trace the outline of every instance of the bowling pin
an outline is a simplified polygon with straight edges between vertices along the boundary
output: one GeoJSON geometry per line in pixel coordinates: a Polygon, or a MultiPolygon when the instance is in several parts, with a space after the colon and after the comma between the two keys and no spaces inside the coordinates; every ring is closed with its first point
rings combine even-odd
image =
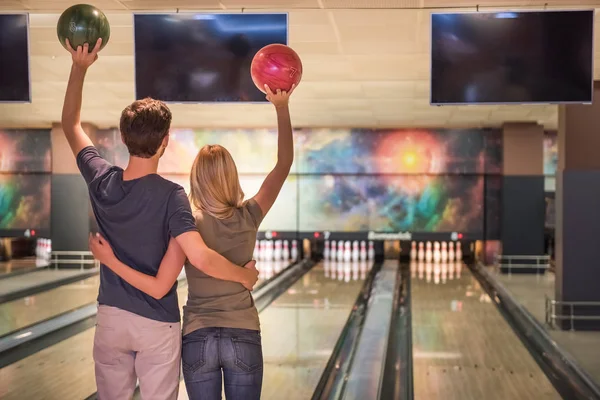
{"type": "Polygon", "coordinates": [[[359,259],[359,245],[358,241],[354,241],[352,244],[352,261],[358,261],[359,259]]]}
{"type": "Polygon", "coordinates": [[[330,259],[333,260],[335,260],[337,257],[336,240],[332,241],[331,242],[330,259]]]}
{"type": "Polygon", "coordinates": [[[369,241],[368,248],[368,260],[374,260],[375,254],[374,245],[373,241],[369,241]]]}
{"type": "Polygon", "coordinates": [[[267,241],[265,240],[261,240],[261,247],[260,252],[261,256],[261,260],[266,261],[267,257],[267,241]]]}
{"type": "Polygon", "coordinates": [[[431,262],[433,258],[432,247],[431,242],[427,240],[426,244],[425,259],[427,263],[431,262]]]}
{"type": "Polygon", "coordinates": [[[418,276],[418,277],[421,281],[424,277],[425,269],[425,265],[423,262],[419,262],[417,266],[418,276]]]}
{"type": "Polygon", "coordinates": [[[330,244],[328,240],[327,239],[324,243],[324,245],[323,258],[326,260],[330,259],[329,258],[330,244]]]}
{"type": "Polygon", "coordinates": [[[449,262],[453,262],[455,260],[454,243],[455,242],[449,242],[448,259],[449,262]]]}
{"type": "Polygon", "coordinates": [[[434,262],[439,263],[441,259],[440,244],[438,241],[434,242],[434,249],[433,256],[434,262]]]}
{"type": "Polygon", "coordinates": [[[448,266],[448,276],[450,280],[453,280],[454,278],[455,265],[454,262],[450,262],[448,266]]]}
{"type": "Polygon", "coordinates": [[[413,240],[411,244],[410,255],[410,259],[414,261],[417,257],[417,253],[416,242],[414,241],[413,240]]]}
{"type": "Polygon", "coordinates": [[[352,258],[351,243],[350,241],[346,241],[344,247],[344,251],[343,258],[345,262],[350,262],[352,258]]]}
{"type": "Polygon", "coordinates": [[[281,240],[276,240],[274,243],[274,260],[276,261],[280,261],[282,257],[282,244],[281,240]]]}
{"type": "Polygon", "coordinates": [[[434,269],[434,284],[439,284],[440,282],[441,269],[439,264],[435,264],[434,269]]]}
{"type": "Polygon", "coordinates": [[[297,240],[293,240],[292,242],[291,257],[292,261],[296,261],[298,259],[298,255],[297,240]]]}
{"type": "Polygon", "coordinates": [[[367,257],[367,254],[366,243],[364,240],[360,242],[360,260],[362,261],[366,261],[367,257]]]}
{"type": "Polygon", "coordinates": [[[442,262],[446,262],[448,258],[448,253],[447,244],[446,242],[442,242],[441,245],[441,260],[442,262]]]}
{"type": "Polygon", "coordinates": [[[424,246],[423,242],[419,242],[418,247],[418,261],[424,261],[425,259],[425,253],[424,246]]]}
{"type": "Polygon", "coordinates": [[[289,244],[288,240],[284,240],[283,243],[283,250],[282,252],[283,260],[287,262],[288,260],[289,262],[290,256],[289,244]]]}
{"type": "Polygon", "coordinates": [[[253,254],[253,259],[258,260],[259,258],[259,241],[257,240],[256,239],[255,246],[253,254]]]}
{"type": "Polygon", "coordinates": [[[266,258],[269,262],[270,261],[274,259],[274,252],[273,241],[269,240],[268,239],[267,244],[266,258]]]}
{"type": "Polygon", "coordinates": [[[339,241],[338,246],[337,256],[337,260],[341,262],[342,261],[344,260],[344,252],[345,246],[343,241],[339,241]]]}
{"type": "Polygon", "coordinates": [[[433,267],[431,263],[429,262],[427,263],[426,264],[426,281],[427,283],[431,282],[433,267]]]}
{"type": "Polygon", "coordinates": [[[456,244],[456,261],[461,262],[462,262],[462,253],[461,244],[462,243],[458,242],[456,244]]]}

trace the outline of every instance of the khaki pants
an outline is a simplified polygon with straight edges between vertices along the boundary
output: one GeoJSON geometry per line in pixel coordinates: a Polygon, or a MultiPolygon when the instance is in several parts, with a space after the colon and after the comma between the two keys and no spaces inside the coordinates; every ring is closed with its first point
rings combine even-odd
{"type": "Polygon", "coordinates": [[[114,307],[99,306],[98,311],[93,353],[95,364],[96,381],[99,400],[130,400],[133,394],[138,379],[142,400],[173,400],[177,399],[180,378],[181,338],[180,324],[155,321],[114,307]]]}

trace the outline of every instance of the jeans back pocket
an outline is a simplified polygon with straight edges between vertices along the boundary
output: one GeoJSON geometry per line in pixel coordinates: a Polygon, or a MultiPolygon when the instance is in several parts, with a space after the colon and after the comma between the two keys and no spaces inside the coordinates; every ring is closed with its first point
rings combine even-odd
{"type": "Polygon", "coordinates": [[[263,358],[261,341],[259,333],[256,337],[248,335],[240,336],[231,338],[235,353],[235,365],[246,372],[253,372],[263,368],[263,358]]]}
{"type": "Polygon", "coordinates": [[[192,334],[184,336],[182,347],[182,364],[184,372],[195,372],[206,363],[205,357],[206,349],[207,337],[203,336],[196,336],[192,334]]]}

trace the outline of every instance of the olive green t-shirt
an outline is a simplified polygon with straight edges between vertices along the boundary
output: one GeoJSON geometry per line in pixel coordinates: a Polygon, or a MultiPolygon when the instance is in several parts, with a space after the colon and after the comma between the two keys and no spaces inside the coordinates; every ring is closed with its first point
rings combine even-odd
{"type": "MultiPolygon", "coordinates": [[[[183,335],[188,334],[198,329],[211,327],[238,328],[256,330],[260,329],[258,314],[251,294],[242,284],[213,278],[203,273],[187,261],[185,267],[188,284],[188,300],[183,309],[183,335]]],[[[237,209],[232,217],[225,219],[218,219],[201,212],[195,212],[196,225],[207,246],[223,256],[234,264],[243,265],[252,259],[258,228],[264,215],[254,199],[250,199],[241,207],[237,209]]]]}

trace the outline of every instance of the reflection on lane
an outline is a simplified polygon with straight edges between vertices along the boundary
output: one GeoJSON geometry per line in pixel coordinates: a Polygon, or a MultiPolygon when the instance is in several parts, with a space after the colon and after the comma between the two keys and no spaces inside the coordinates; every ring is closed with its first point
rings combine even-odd
{"type": "MultiPolygon", "coordinates": [[[[0,400],[42,399],[80,400],[87,397],[96,391],[92,353],[94,330],[93,328],[84,331],[70,338],[45,349],[4,368],[0,369],[0,400]]],[[[179,283],[178,294],[180,307],[184,304],[187,294],[187,283],[179,283]]]]}
{"type": "MultiPolygon", "coordinates": [[[[363,280],[372,264],[365,262],[347,262],[324,261],[314,267],[260,314],[265,366],[262,395],[261,399],[305,400],[310,399],[324,369],[359,292],[363,284],[363,280]]],[[[183,382],[180,388],[179,400],[188,400],[183,382]]]]}
{"type": "MultiPolygon", "coordinates": [[[[5,303],[0,304],[0,336],[4,335],[72,310],[96,302],[100,279],[98,275],[90,278],[70,284],[60,286],[56,288],[33,295],[21,298],[5,303]]],[[[259,279],[257,285],[277,274],[287,266],[287,262],[267,261],[261,261],[256,264],[259,271],[259,279]]]]}
{"type": "Polygon", "coordinates": [[[345,263],[326,261],[316,266],[260,315],[263,334],[265,369],[262,399],[309,399],[314,391],[363,283],[360,270],[366,273],[371,264],[363,263],[345,263]]]}
{"type": "Polygon", "coordinates": [[[460,263],[433,263],[417,262],[411,264],[413,354],[414,398],[456,400],[483,399],[526,399],[531,398],[560,399],[550,382],[507,323],[496,309],[495,305],[466,267],[460,263]]]}
{"type": "MultiPolygon", "coordinates": [[[[7,383],[0,386],[0,399],[51,398],[70,400],[79,400],[87,397],[96,391],[93,366],[92,349],[94,329],[88,329],[68,339],[58,343],[0,370],[0,382],[7,383]]],[[[97,295],[98,284],[96,280],[86,291],[81,290],[69,298],[63,297],[67,303],[63,305],[69,309],[76,308],[72,306],[90,297],[93,299],[87,303],[94,302],[97,295]]],[[[28,299],[19,299],[24,303],[38,308],[40,313],[51,314],[53,309],[51,303],[40,300],[40,296],[56,291],[49,291],[28,299]]],[[[257,267],[259,271],[259,283],[276,273],[284,267],[276,263],[258,262],[257,267]]],[[[180,307],[184,305],[187,298],[187,284],[183,282],[179,284],[178,293],[180,307]]]]}
{"type": "Polygon", "coordinates": [[[76,269],[46,269],[9,277],[2,279],[0,287],[0,296],[5,297],[12,297],[15,293],[37,288],[43,285],[55,283],[61,281],[79,277],[83,280],[85,276],[91,276],[98,273],[98,269],[94,268],[84,270],[76,269]]]}
{"type": "Polygon", "coordinates": [[[66,312],[96,301],[99,285],[99,276],[95,276],[90,278],[33,295],[17,299],[6,303],[0,304],[0,336],[23,328],[66,312]]]}

